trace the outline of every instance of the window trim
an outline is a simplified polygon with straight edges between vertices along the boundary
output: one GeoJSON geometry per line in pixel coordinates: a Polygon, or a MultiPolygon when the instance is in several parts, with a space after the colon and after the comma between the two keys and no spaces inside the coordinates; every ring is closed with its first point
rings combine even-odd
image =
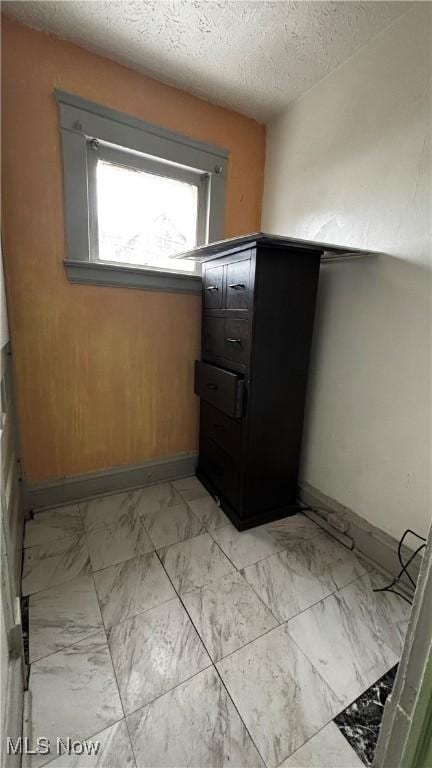
{"type": "Polygon", "coordinates": [[[71,281],[175,292],[200,293],[202,280],[198,274],[164,270],[91,260],[91,202],[92,186],[90,178],[89,143],[93,138],[117,151],[145,155],[154,162],[168,163],[187,172],[199,173],[205,180],[200,190],[207,201],[206,223],[200,222],[200,239],[210,242],[222,239],[224,235],[225,195],[229,154],[228,150],[198,141],[63,91],[55,90],[55,97],[59,107],[60,125],[62,140],[66,239],[67,257],[65,261],[66,272],[71,281]]]}

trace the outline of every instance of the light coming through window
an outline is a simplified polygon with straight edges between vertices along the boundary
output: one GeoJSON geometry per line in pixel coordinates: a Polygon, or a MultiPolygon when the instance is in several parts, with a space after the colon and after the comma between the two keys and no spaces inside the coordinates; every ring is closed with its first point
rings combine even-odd
{"type": "Polygon", "coordinates": [[[127,167],[98,159],[96,172],[98,260],[180,271],[195,271],[194,261],[182,260],[172,260],[171,256],[193,248],[197,243],[198,203],[198,186],[193,184],[131,167],[127,167]]]}

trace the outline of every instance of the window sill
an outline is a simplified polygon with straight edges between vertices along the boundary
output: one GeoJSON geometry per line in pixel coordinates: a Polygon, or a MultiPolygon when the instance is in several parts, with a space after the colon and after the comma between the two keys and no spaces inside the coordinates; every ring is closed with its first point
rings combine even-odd
{"type": "Polygon", "coordinates": [[[100,286],[122,287],[174,293],[201,294],[201,276],[182,273],[167,272],[139,267],[97,262],[93,262],[73,260],[65,260],[65,267],[68,279],[74,283],[102,285],[100,286]]]}

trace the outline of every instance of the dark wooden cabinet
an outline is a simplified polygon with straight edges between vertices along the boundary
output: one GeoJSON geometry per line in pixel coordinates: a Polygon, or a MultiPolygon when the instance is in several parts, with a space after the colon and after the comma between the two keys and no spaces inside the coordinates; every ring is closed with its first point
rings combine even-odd
{"type": "Polygon", "coordinates": [[[275,238],[260,234],[226,241],[197,249],[188,255],[203,261],[202,353],[195,369],[195,392],[201,398],[200,439],[197,475],[214,496],[219,498],[223,509],[238,529],[242,530],[296,512],[296,494],[307,380],[320,262],[327,245],[275,238]]]}

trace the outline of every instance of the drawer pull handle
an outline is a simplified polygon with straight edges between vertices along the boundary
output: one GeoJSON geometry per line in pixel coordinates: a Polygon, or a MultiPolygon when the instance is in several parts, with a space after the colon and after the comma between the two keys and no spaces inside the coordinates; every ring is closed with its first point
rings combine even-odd
{"type": "Polygon", "coordinates": [[[218,286],[216,285],[210,285],[205,288],[205,290],[210,292],[214,291],[218,291],[218,286]]]}
{"type": "Polygon", "coordinates": [[[213,390],[217,390],[218,388],[219,387],[215,384],[211,382],[210,381],[207,385],[209,389],[213,390]]]}
{"type": "Polygon", "coordinates": [[[240,283],[229,284],[229,288],[236,290],[245,288],[245,284],[240,282],[240,283]]]}
{"type": "Polygon", "coordinates": [[[240,345],[242,344],[242,340],[237,338],[227,338],[224,340],[228,343],[232,344],[236,344],[240,345]]]}

